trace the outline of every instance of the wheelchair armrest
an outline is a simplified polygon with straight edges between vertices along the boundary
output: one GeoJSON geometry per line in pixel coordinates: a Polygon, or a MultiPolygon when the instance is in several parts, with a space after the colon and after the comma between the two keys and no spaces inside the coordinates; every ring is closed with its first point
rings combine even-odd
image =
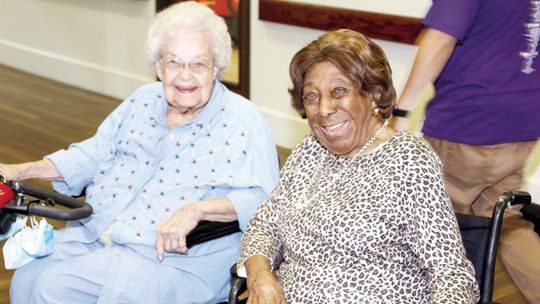
{"type": "Polygon", "coordinates": [[[17,196],[12,201],[4,205],[0,211],[14,214],[35,215],[60,220],[76,220],[88,217],[92,214],[92,206],[85,202],[59,193],[51,190],[34,186],[23,184],[18,182],[14,182],[10,186],[13,192],[17,196]],[[25,196],[36,198],[37,200],[25,202],[25,196]],[[60,205],[67,208],[55,208],[54,205],[60,205]]]}
{"type": "MultiPolygon", "coordinates": [[[[16,216],[13,214],[35,215],[60,220],[76,220],[88,217],[92,214],[92,206],[85,202],[69,196],[64,195],[54,191],[17,182],[9,183],[10,187],[16,197],[0,209],[0,230],[3,232],[8,231],[10,226],[15,220],[16,216]],[[25,196],[33,197],[39,200],[25,202],[25,196]],[[60,205],[67,208],[55,208],[54,205],[60,205]]],[[[187,247],[189,247],[224,236],[235,233],[240,231],[239,225],[238,221],[230,222],[213,222],[203,221],[190,232],[186,238],[187,247]]]]}
{"type": "Polygon", "coordinates": [[[246,278],[240,277],[238,276],[236,267],[236,263],[231,266],[230,270],[231,278],[231,291],[230,289],[228,304],[236,304],[243,303],[247,302],[245,300],[241,301],[239,301],[238,297],[247,289],[246,280],[246,278]]]}
{"type": "Polygon", "coordinates": [[[186,244],[188,248],[201,243],[225,236],[231,234],[236,233],[241,231],[239,227],[238,221],[228,222],[216,222],[202,221],[186,236],[186,244]]]}

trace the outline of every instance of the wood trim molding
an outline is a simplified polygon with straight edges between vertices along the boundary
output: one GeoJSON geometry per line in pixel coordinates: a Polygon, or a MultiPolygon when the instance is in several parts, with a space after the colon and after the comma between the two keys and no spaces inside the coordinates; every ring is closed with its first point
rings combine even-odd
{"type": "Polygon", "coordinates": [[[329,30],[339,28],[349,28],[360,32],[372,38],[410,44],[414,44],[417,37],[422,29],[421,20],[416,18],[346,9],[333,7],[279,0],[259,0],[259,19],[261,20],[322,30],[329,30]]]}

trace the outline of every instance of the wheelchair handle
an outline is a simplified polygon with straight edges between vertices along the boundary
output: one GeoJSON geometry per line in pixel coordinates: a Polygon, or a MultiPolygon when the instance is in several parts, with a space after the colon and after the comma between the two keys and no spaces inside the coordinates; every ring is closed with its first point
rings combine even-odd
{"type": "Polygon", "coordinates": [[[498,200],[506,201],[508,203],[512,206],[517,205],[527,205],[531,203],[532,199],[531,195],[527,192],[523,191],[511,191],[507,192],[504,192],[503,194],[498,200]]]}
{"type": "MultiPolygon", "coordinates": [[[[35,215],[60,220],[76,220],[88,217],[92,214],[92,209],[91,205],[83,201],[46,189],[15,182],[10,186],[17,197],[0,209],[1,212],[13,213],[29,215],[35,215]],[[25,194],[47,202],[45,204],[38,202],[40,201],[23,203],[25,194]],[[54,203],[68,208],[53,208],[54,203]]],[[[201,243],[241,231],[239,227],[238,221],[228,222],[216,222],[202,221],[187,235],[186,240],[187,246],[191,247],[201,243]]]]}
{"type": "Polygon", "coordinates": [[[93,209],[89,204],[69,196],[64,195],[57,192],[35,186],[25,185],[16,181],[11,187],[17,197],[14,201],[5,205],[2,209],[2,211],[28,215],[35,215],[60,220],[76,220],[88,217],[92,214],[93,209]],[[29,202],[26,204],[22,204],[22,196],[27,195],[45,201],[46,205],[39,202],[29,202]],[[57,204],[69,208],[67,209],[53,208],[53,204],[57,204]]]}
{"type": "Polygon", "coordinates": [[[64,195],[52,190],[29,185],[25,185],[21,183],[14,183],[13,188],[14,192],[18,193],[22,193],[33,197],[46,200],[48,199],[52,201],[57,204],[70,208],[79,208],[83,207],[86,203],[72,197],[64,195]]]}
{"type": "MultiPolygon", "coordinates": [[[[492,215],[492,225],[488,245],[488,251],[487,255],[489,259],[495,259],[497,254],[497,250],[499,242],[500,233],[502,228],[503,216],[506,208],[511,206],[520,205],[529,205],[531,202],[531,196],[529,193],[522,191],[509,191],[503,193],[497,200],[492,215]]],[[[481,298],[484,303],[491,303],[492,299],[492,294],[494,283],[493,279],[495,272],[495,263],[487,263],[486,270],[486,274],[483,280],[484,292],[481,298]]]]}
{"type": "Polygon", "coordinates": [[[64,221],[75,220],[83,219],[88,217],[92,214],[93,210],[91,205],[87,204],[79,208],[69,209],[65,209],[51,208],[48,206],[35,203],[28,204],[28,214],[32,214],[35,215],[64,221]]]}

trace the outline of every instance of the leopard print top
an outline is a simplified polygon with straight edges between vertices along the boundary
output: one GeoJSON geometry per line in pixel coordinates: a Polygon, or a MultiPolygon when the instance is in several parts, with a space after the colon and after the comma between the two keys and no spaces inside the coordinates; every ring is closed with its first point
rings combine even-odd
{"type": "Polygon", "coordinates": [[[350,157],[337,156],[327,151],[311,134],[295,149],[282,170],[280,182],[272,194],[260,207],[244,235],[241,256],[238,263],[241,274],[244,262],[250,255],[263,255],[269,258],[274,269],[279,268],[278,272],[288,303],[475,303],[479,295],[472,264],[467,260],[452,207],[443,182],[440,161],[429,145],[420,138],[402,131],[369,155],[350,157]]]}

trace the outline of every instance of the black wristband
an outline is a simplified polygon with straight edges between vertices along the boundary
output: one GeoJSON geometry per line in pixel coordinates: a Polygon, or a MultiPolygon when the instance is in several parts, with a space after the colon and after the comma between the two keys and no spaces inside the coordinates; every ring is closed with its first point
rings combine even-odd
{"type": "Polygon", "coordinates": [[[395,109],[394,107],[392,114],[394,115],[392,116],[403,117],[407,117],[409,112],[410,111],[402,109],[396,107],[395,109]]]}

